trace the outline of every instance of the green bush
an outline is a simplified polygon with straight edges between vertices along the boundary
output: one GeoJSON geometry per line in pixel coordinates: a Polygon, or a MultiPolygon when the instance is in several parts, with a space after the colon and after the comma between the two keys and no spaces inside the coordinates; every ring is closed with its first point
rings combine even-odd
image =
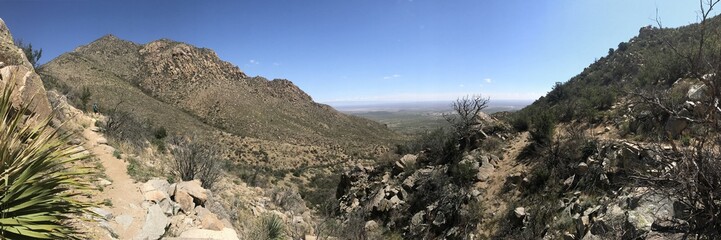
{"type": "Polygon", "coordinates": [[[530,132],[531,137],[534,142],[538,144],[544,145],[549,143],[553,136],[555,128],[555,123],[553,119],[549,113],[542,113],[534,119],[533,128],[530,132]]]}
{"type": "Polygon", "coordinates": [[[163,138],[167,137],[167,130],[163,127],[162,126],[156,129],[155,130],[153,134],[156,139],[165,139],[163,138]]]}

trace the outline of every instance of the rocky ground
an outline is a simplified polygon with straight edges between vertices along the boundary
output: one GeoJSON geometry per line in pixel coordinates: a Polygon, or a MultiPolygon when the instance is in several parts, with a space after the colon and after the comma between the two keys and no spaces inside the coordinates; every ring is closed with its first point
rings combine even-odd
{"type": "MultiPolygon", "coordinates": [[[[101,217],[96,217],[94,222],[84,224],[92,239],[166,239],[194,239],[198,238],[209,239],[237,239],[238,236],[231,223],[226,219],[221,220],[218,216],[205,208],[208,201],[209,191],[201,187],[199,181],[193,181],[170,184],[164,179],[152,179],[145,183],[138,183],[129,176],[127,172],[128,162],[113,156],[115,148],[108,145],[108,141],[102,135],[97,127],[88,127],[82,132],[83,138],[83,147],[102,164],[103,178],[98,178],[96,184],[99,188],[92,198],[100,202],[101,206],[92,210],[101,217]]],[[[93,122],[97,119],[89,119],[93,122]]]]}

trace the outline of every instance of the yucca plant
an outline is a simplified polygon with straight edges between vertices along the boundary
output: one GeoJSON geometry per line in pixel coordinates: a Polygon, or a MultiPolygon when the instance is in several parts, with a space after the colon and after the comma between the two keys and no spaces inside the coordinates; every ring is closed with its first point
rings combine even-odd
{"type": "Polygon", "coordinates": [[[274,214],[268,214],[263,217],[259,223],[259,226],[257,226],[257,231],[252,238],[258,239],[269,240],[279,240],[285,238],[285,226],[281,218],[274,214]]]}
{"type": "Polygon", "coordinates": [[[94,173],[90,168],[79,167],[73,163],[88,157],[74,146],[66,144],[68,136],[63,136],[55,129],[49,127],[50,117],[39,119],[23,114],[29,112],[29,102],[14,109],[11,102],[12,86],[7,84],[0,100],[0,239],[82,239],[80,231],[71,226],[68,220],[89,213],[89,208],[95,205],[78,196],[92,187],[84,176],[94,173]]]}

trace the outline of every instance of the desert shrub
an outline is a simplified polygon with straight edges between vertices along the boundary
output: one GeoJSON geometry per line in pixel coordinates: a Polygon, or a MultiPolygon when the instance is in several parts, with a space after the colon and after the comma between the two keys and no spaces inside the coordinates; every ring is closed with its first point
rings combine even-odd
{"type": "Polygon", "coordinates": [[[528,117],[524,115],[520,115],[520,114],[512,118],[511,124],[515,131],[520,132],[528,131],[529,127],[529,124],[528,117]]]}
{"type": "Polygon", "coordinates": [[[568,86],[560,82],[556,82],[553,87],[551,91],[547,94],[545,100],[548,102],[552,104],[557,103],[568,98],[569,97],[569,93],[567,90],[568,86]]]}
{"type": "Polygon", "coordinates": [[[129,112],[115,109],[110,109],[104,112],[106,119],[100,123],[101,127],[106,135],[110,138],[129,143],[138,150],[142,149],[145,145],[145,139],[147,139],[146,131],[142,123],[137,121],[129,112]]]}
{"type": "Polygon", "coordinates": [[[252,234],[254,239],[267,240],[278,240],[285,239],[286,231],[286,226],[281,218],[274,214],[267,214],[262,216],[260,220],[256,225],[253,230],[252,234]]]}
{"type": "Polygon", "coordinates": [[[167,137],[167,131],[164,127],[160,126],[162,127],[156,128],[153,132],[153,136],[157,139],[165,139],[163,138],[167,137]]]}
{"type": "Polygon", "coordinates": [[[340,175],[336,174],[318,174],[311,178],[308,184],[300,187],[299,192],[302,198],[313,207],[317,209],[331,206],[337,203],[335,198],[338,185],[340,182],[340,175]],[[330,198],[334,201],[329,201],[330,198]]]}
{"type": "Polygon", "coordinates": [[[470,186],[475,182],[476,176],[478,172],[478,168],[474,168],[472,161],[462,161],[457,163],[452,164],[450,170],[451,176],[455,183],[460,186],[470,186]]]}
{"type": "Polygon", "coordinates": [[[438,128],[438,129],[425,133],[407,143],[406,145],[407,153],[417,153],[423,150],[428,150],[428,152],[432,152],[437,153],[441,152],[446,144],[450,140],[454,140],[455,136],[453,133],[443,128],[438,128]]]}
{"type": "Polygon", "coordinates": [[[541,145],[548,144],[553,136],[554,131],[555,127],[555,123],[552,117],[549,113],[544,112],[540,114],[534,119],[533,123],[533,127],[530,132],[531,138],[535,143],[541,145]]]}
{"type": "Polygon", "coordinates": [[[50,117],[35,122],[23,114],[30,111],[28,105],[24,105],[17,109],[13,108],[10,98],[14,87],[6,87],[0,99],[0,160],[0,223],[0,239],[84,239],[79,230],[74,227],[66,220],[86,214],[91,214],[89,208],[95,206],[78,196],[83,192],[91,189],[91,184],[83,177],[93,173],[91,168],[77,166],[77,163],[88,157],[72,145],[66,144],[69,136],[58,136],[58,132],[49,127],[50,117]]]}
{"type": "Polygon", "coordinates": [[[495,154],[499,154],[502,150],[503,143],[499,138],[493,137],[489,137],[482,143],[481,147],[485,152],[489,152],[495,154]]]}
{"type": "Polygon", "coordinates": [[[199,143],[191,138],[181,137],[176,137],[171,140],[173,146],[171,150],[174,160],[174,172],[184,181],[188,181],[196,179],[200,180],[204,188],[211,189],[213,185],[222,174],[222,168],[225,163],[221,156],[219,149],[213,146],[199,143]]]}
{"type": "Polygon", "coordinates": [[[618,45],[618,51],[621,51],[622,52],[627,50],[628,49],[629,43],[627,42],[620,42],[618,45]]]}
{"type": "Polygon", "coordinates": [[[82,87],[81,91],[78,97],[80,99],[82,106],[81,110],[84,111],[88,110],[87,109],[87,105],[92,95],[91,91],[90,90],[87,86],[83,87],[82,87]]]}

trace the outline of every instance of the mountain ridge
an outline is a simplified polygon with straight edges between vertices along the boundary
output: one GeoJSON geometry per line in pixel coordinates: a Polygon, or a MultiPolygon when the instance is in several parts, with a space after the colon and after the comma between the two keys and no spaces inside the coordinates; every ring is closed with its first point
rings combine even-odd
{"type": "Polygon", "coordinates": [[[90,43],[76,48],[73,52],[65,53],[43,65],[38,71],[49,85],[58,85],[77,99],[84,87],[92,93],[91,102],[98,104],[102,113],[117,110],[130,113],[139,123],[146,122],[155,127],[164,126],[170,133],[186,135],[202,135],[210,139],[223,138],[221,132],[227,132],[235,139],[248,137],[265,141],[288,143],[298,146],[320,146],[332,150],[364,152],[366,148],[375,149],[379,146],[388,146],[404,138],[382,124],[362,118],[344,114],[327,105],[314,102],[311,96],[287,79],[268,80],[262,77],[249,77],[236,66],[219,58],[213,50],[165,39],[139,44],[124,40],[112,35],[106,35],[90,43]]]}

